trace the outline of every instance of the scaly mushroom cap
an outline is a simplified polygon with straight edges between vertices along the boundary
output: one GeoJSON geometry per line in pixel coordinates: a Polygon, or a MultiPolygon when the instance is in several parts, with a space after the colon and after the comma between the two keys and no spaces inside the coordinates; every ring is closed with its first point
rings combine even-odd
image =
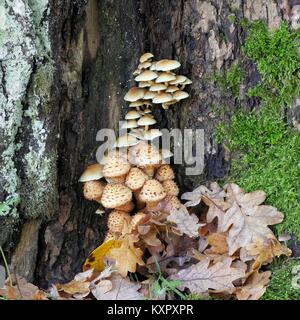
{"type": "Polygon", "coordinates": [[[103,166],[108,163],[119,160],[120,161],[127,162],[127,154],[118,150],[112,150],[108,152],[108,154],[103,157],[100,162],[103,166]]]}
{"type": "Polygon", "coordinates": [[[145,93],[145,89],[137,87],[132,87],[126,94],[124,98],[125,101],[133,102],[138,100],[142,99],[145,93]]]}
{"type": "Polygon", "coordinates": [[[96,201],[100,201],[101,197],[103,193],[104,188],[100,181],[89,181],[84,183],[83,192],[86,199],[91,201],[95,200],[96,201]]]}
{"type": "Polygon", "coordinates": [[[101,179],[103,176],[103,167],[104,166],[97,163],[87,166],[87,167],[81,176],[79,180],[79,182],[84,182],[101,179]]]}
{"type": "Polygon", "coordinates": [[[180,191],[178,186],[174,180],[166,180],[162,182],[162,184],[167,194],[167,195],[172,196],[178,196],[179,192],[180,191]]]}
{"type": "Polygon", "coordinates": [[[131,168],[126,178],[125,185],[133,191],[135,191],[143,187],[144,183],[148,180],[148,176],[141,170],[138,168],[131,168]]]}
{"type": "Polygon", "coordinates": [[[164,164],[158,168],[156,172],[155,179],[156,179],[161,182],[168,180],[171,180],[175,178],[175,175],[173,170],[171,166],[167,164],[164,164]]]}
{"type": "Polygon", "coordinates": [[[132,197],[132,191],[128,188],[125,186],[121,184],[109,184],[104,188],[101,200],[101,204],[106,208],[110,208],[112,209],[123,205],[131,201],[132,197]]]}
{"type": "Polygon", "coordinates": [[[138,212],[132,217],[131,224],[132,229],[135,230],[141,222],[146,216],[146,214],[140,211],[141,212],[138,212]]]}
{"type": "Polygon", "coordinates": [[[161,158],[159,150],[153,145],[149,144],[145,141],[141,141],[136,145],[130,148],[129,151],[129,159],[130,163],[139,167],[142,167],[148,165],[156,165],[160,163],[161,158]]]}
{"type": "Polygon", "coordinates": [[[183,205],[180,201],[176,196],[168,196],[164,199],[169,203],[170,208],[175,210],[179,210],[183,205]]]}
{"type": "Polygon", "coordinates": [[[157,73],[153,72],[155,71],[148,70],[146,70],[144,71],[135,78],[135,81],[139,82],[142,81],[144,82],[153,80],[157,78],[158,77],[157,73]]]}
{"type": "Polygon", "coordinates": [[[127,160],[121,156],[113,156],[115,157],[111,157],[111,161],[107,162],[104,166],[103,169],[103,173],[104,177],[109,179],[110,178],[120,177],[127,174],[129,172],[130,168],[131,167],[129,162],[127,162],[127,160]]]}
{"type": "Polygon", "coordinates": [[[155,66],[156,70],[159,71],[169,71],[177,68],[180,67],[181,63],[175,60],[164,59],[159,61],[158,61],[155,66]]]}
{"type": "Polygon", "coordinates": [[[145,202],[156,202],[161,200],[165,198],[166,197],[166,193],[161,183],[154,179],[153,179],[146,181],[139,195],[140,199],[145,202]]]}
{"type": "Polygon", "coordinates": [[[141,56],[139,61],[141,62],[139,63],[143,63],[147,61],[148,60],[152,59],[154,56],[153,54],[148,52],[149,53],[145,53],[141,56]]]}
{"type": "Polygon", "coordinates": [[[134,210],[135,206],[133,202],[131,201],[121,206],[114,208],[117,210],[129,213],[130,212],[134,210]]]}
{"type": "Polygon", "coordinates": [[[109,215],[107,225],[110,233],[114,234],[115,233],[121,233],[125,223],[127,223],[131,221],[131,218],[129,214],[123,212],[118,210],[113,210],[109,215]]]}
{"type": "Polygon", "coordinates": [[[104,241],[105,242],[109,241],[110,240],[115,240],[115,238],[114,234],[112,234],[109,230],[106,234],[104,241]]]}

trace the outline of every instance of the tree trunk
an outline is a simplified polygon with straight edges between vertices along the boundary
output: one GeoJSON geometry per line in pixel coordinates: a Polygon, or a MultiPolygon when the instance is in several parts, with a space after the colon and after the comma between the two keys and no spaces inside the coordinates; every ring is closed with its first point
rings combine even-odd
{"type": "MultiPolygon", "coordinates": [[[[130,0],[126,1],[110,0],[42,0],[0,0],[0,77],[1,81],[0,98],[0,242],[16,272],[45,286],[53,282],[69,280],[80,268],[88,253],[102,241],[105,230],[106,218],[94,214],[98,205],[84,200],[78,178],[86,165],[95,161],[95,153],[98,145],[95,139],[97,131],[103,128],[117,129],[119,119],[128,108],[122,97],[133,83],[133,73],[142,52],[151,51],[156,59],[167,58],[176,58],[183,64],[179,72],[192,79],[189,99],[171,109],[155,112],[161,128],[205,128],[205,169],[202,175],[185,177],[183,166],[177,166],[177,177],[183,190],[188,190],[202,182],[223,178],[229,172],[230,156],[214,139],[216,126],[220,121],[229,121],[229,113],[222,118],[216,114],[216,107],[231,104],[233,109],[237,103],[232,97],[221,92],[211,79],[216,72],[227,69],[240,58],[241,48],[245,35],[243,28],[229,17],[266,20],[270,28],[275,28],[283,19],[290,20],[291,7],[298,1],[252,0],[221,1],[179,0],[130,0]]],[[[257,78],[255,66],[248,64],[249,82],[240,88],[244,93],[248,85],[257,78]]],[[[256,104],[255,100],[244,98],[249,108],[256,104]]]]}

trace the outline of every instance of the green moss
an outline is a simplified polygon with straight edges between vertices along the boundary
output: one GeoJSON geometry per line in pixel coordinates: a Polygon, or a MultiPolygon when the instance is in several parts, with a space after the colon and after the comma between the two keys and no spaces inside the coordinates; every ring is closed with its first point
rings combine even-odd
{"type": "Polygon", "coordinates": [[[239,64],[235,64],[231,66],[231,68],[226,72],[220,72],[215,75],[214,79],[216,84],[224,91],[228,91],[230,92],[232,96],[239,98],[240,89],[240,85],[241,83],[244,79],[245,75],[244,71],[240,65],[239,64]]]}
{"type": "Polygon", "coordinates": [[[217,141],[224,142],[226,146],[232,153],[233,157],[231,175],[228,180],[234,181],[240,185],[247,191],[252,191],[258,189],[264,190],[268,194],[267,203],[276,207],[285,214],[284,222],[275,227],[277,232],[286,231],[295,234],[300,240],[300,137],[299,133],[287,124],[283,114],[286,107],[291,105],[299,94],[300,87],[299,76],[300,67],[299,46],[297,39],[298,32],[289,31],[286,24],[282,24],[280,28],[273,33],[269,32],[263,23],[259,22],[251,26],[251,31],[244,47],[244,51],[250,59],[254,60],[261,75],[261,82],[250,91],[250,95],[261,98],[260,108],[249,113],[241,110],[234,114],[229,125],[221,124],[217,131],[217,141]]]}
{"type": "Polygon", "coordinates": [[[276,263],[276,262],[271,265],[269,269],[272,271],[272,275],[271,280],[265,293],[261,299],[264,300],[300,300],[300,289],[293,288],[292,283],[294,277],[296,277],[296,272],[299,276],[300,264],[300,260],[291,260],[281,261],[280,261],[276,263]]]}

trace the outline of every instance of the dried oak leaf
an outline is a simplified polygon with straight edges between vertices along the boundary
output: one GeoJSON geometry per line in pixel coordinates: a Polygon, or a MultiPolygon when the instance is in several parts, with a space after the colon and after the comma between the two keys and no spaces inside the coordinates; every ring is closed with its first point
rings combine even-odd
{"type": "Polygon", "coordinates": [[[218,207],[209,199],[204,200],[210,207],[207,216],[207,223],[211,222],[214,218],[218,217],[218,233],[229,231],[227,239],[229,250],[229,255],[234,254],[239,249],[244,247],[253,242],[256,237],[265,238],[274,238],[273,232],[268,227],[268,225],[273,225],[282,222],[283,218],[283,214],[274,207],[267,205],[261,205],[264,201],[267,195],[262,191],[255,191],[247,194],[238,186],[234,184],[225,185],[227,190],[226,199],[230,205],[230,209],[224,210],[218,207]]]}
{"type": "Polygon", "coordinates": [[[171,210],[171,212],[167,219],[169,221],[176,224],[176,228],[181,234],[185,234],[189,236],[190,237],[196,237],[200,236],[198,231],[200,227],[204,226],[204,224],[199,224],[199,220],[195,214],[190,214],[184,205],[178,210],[171,210]]]}
{"type": "Polygon", "coordinates": [[[229,256],[222,261],[216,263],[210,267],[211,260],[207,258],[188,268],[180,271],[175,275],[171,275],[170,279],[175,280],[180,280],[182,284],[178,287],[181,289],[187,288],[193,293],[197,293],[201,294],[210,290],[224,291],[229,292],[233,292],[235,289],[233,282],[237,280],[241,279],[245,277],[245,272],[243,269],[235,268],[231,267],[232,260],[229,256]]]}
{"type": "Polygon", "coordinates": [[[181,199],[184,200],[188,200],[185,204],[186,207],[192,207],[198,205],[201,201],[203,196],[206,196],[217,201],[223,201],[225,196],[225,191],[215,182],[214,182],[210,184],[210,188],[205,187],[207,186],[202,185],[197,188],[191,192],[189,192],[182,194],[181,199]]]}
{"type": "Polygon", "coordinates": [[[269,271],[258,273],[260,272],[256,271],[248,278],[245,284],[241,287],[237,288],[236,292],[236,296],[238,300],[259,300],[265,292],[266,290],[267,284],[268,284],[270,280],[271,272],[269,271]]]}
{"type": "Polygon", "coordinates": [[[217,254],[224,254],[228,252],[227,238],[227,234],[223,233],[212,233],[214,234],[210,234],[207,238],[207,240],[208,244],[212,247],[208,250],[211,252],[217,254]]]}
{"type": "Polygon", "coordinates": [[[92,291],[93,294],[97,300],[142,300],[145,298],[144,295],[139,292],[141,285],[137,283],[132,282],[127,278],[123,278],[119,275],[113,275],[109,280],[105,280],[105,282],[101,281],[92,291]]]}
{"type": "MultiPolygon", "coordinates": [[[[282,255],[290,256],[292,253],[290,249],[283,245],[276,239],[271,238],[269,239],[264,239],[256,237],[252,243],[246,246],[245,251],[247,255],[247,258],[242,256],[242,260],[254,259],[255,261],[252,266],[253,270],[259,269],[262,265],[269,263],[275,258],[273,257],[278,257],[282,255]]],[[[243,254],[244,250],[242,253],[243,254]]]]}
{"type": "Polygon", "coordinates": [[[115,260],[118,272],[121,276],[126,277],[128,272],[136,272],[136,268],[137,264],[141,266],[144,265],[144,261],[142,260],[143,252],[140,248],[136,248],[133,244],[137,241],[132,235],[128,235],[121,240],[119,240],[121,244],[119,248],[112,248],[107,255],[108,258],[115,260]]]}

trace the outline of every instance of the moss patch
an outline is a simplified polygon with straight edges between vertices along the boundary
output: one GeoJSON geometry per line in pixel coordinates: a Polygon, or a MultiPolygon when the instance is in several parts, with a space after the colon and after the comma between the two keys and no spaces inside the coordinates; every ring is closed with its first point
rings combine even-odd
{"type": "Polygon", "coordinates": [[[261,82],[255,87],[250,89],[248,95],[260,98],[261,102],[259,109],[248,113],[241,110],[234,114],[229,125],[221,124],[217,131],[217,140],[225,143],[226,147],[231,151],[233,156],[231,177],[227,180],[233,180],[248,191],[262,189],[268,194],[267,203],[275,206],[285,214],[285,221],[276,227],[276,232],[286,231],[295,234],[300,240],[300,178],[300,136],[298,132],[288,125],[284,116],[285,109],[291,106],[300,92],[300,80],[299,76],[300,68],[299,43],[298,44],[299,31],[290,31],[285,23],[276,32],[270,33],[261,21],[252,25],[249,36],[244,47],[245,54],[255,62],[261,75],[261,82]]]}
{"type": "Polygon", "coordinates": [[[276,263],[273,263],[270,269],[272,272],[272,277],[266,292],[263,296],[261,300],[300,300],[300,289],[293,288],[292,284],[293,278],[296,279],[297,273],[299,277],[300,265],[300,260],[287,260],[285,261],[280,261],[276,263]]]}

